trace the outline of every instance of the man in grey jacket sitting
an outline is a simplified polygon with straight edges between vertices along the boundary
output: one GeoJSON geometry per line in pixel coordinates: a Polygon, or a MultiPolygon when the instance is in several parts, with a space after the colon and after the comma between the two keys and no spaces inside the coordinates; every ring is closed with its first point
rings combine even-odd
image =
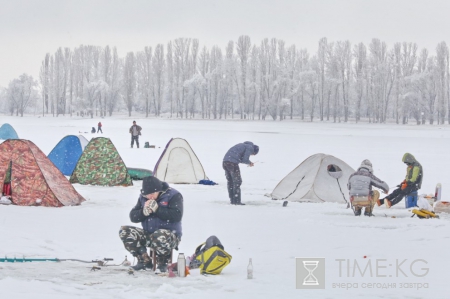
{"type": "Polygon", "coordinates": [[[223,160],[223,168],[225,171],[227,182],[228,191],[231,204],[236,205],[246,205],[241,202],[241,192],[240,187],[242,183],[242,180],[240,172],[239,163],[246,164],[251,167],[255,165],[249,159],[251,155],[256,155],[259,151],[259,147],[251,142],[247,140],[246,142],[237,144],[228,150],[223,160]]]}
{"type": "Polygon", "coordinates": [[[357,171],[349,177],[348,187],[353,209],[354,209],[355,216],[360,216],[362,208],[365,207],[364,216],[372,216],[372,211],[375,204],[380,197],[380,193],[376,190],[372,191],[372,186],[382,189],[384,193],[388,193],[389,187],[385,182],[373,175],[372,163],[367,159],[361,162],[361,164],[357,171]]]}

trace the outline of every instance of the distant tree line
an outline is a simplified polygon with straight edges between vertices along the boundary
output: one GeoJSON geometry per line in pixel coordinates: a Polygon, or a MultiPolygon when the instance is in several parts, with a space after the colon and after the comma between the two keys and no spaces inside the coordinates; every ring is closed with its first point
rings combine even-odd
{"type": "Polygon", "coordinates": [[[353,45],[348,41],[330,42],[325,38],[320,39],[316,53],[310,53],[305,49],[298,49],[295,45],[287,46],[282,39],[264,39],[258,44],[252,44],[249,36],[240,36],[237,41],[229,41],[224,50],[217,46],[200,48],[198,39],[181,38],[171,41],[166,45],[159,44],[154,47],[146,47],[141,51],[127,53],[125,57],[119,57],[116,48],[81,45],[74,49],[60,48],[53,54],[47,53],[43,60],[38,81],[25,74],[13,80],[0,94],[3,110],[13,115],[23,115],[26,108],[54,116],[79,113],[87,113],[91,118],[95,115],[110,116],[116,111],[126,110],[131,117],[133,111],[155,116],[165,115],[178,118],[226,119],[231,118],[266,120],[299,119],[309,121],[358,122],[364,118],[370,122],[383,123],[389,120],[405,124],[411,119],[417,123],[444,124],[446,120],[450,124],[450,102],[449,49],[444,41],[436,46],[436,56],[430,55],[426,48],[419,51],[416,43],[395,43],[390,50],[384,42],[374,38],[368,46],[362,43],[353,45]]]}

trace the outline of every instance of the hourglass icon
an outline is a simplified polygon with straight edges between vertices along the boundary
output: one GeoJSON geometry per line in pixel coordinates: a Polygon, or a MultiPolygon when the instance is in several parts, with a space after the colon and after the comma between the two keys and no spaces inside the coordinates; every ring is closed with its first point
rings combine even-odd
{"type": "Polygon", "coordinates": [[[303,265],[306,270],[307,270],[309,274],[305,277],[303,281],[303,285],[308,286],[319,285],[318,279],[313,275],[314,270],[316,270],[318,266],[319,262],[320,261],[303,261],[303,265]]]}

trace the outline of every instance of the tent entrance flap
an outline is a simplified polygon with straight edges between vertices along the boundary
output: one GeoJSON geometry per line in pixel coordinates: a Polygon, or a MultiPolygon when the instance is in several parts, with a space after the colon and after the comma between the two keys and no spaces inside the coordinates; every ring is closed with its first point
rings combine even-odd
{"type": "Polygon", "coordinates": [[[11,184],[12,165],[12,161],[9,161],[5,174],[2,180],[3,184],[2,185],[2,195],[5,196],[10,196],[12,195],[11,184]]]}
{"type": "Polygon", "coordinates": [[[334,178],[338,179],[339,178],[343,175],[342,170],[338,165],[333,164],[329,164],[327,167],[327,170],[328,174],[334,178]]]}

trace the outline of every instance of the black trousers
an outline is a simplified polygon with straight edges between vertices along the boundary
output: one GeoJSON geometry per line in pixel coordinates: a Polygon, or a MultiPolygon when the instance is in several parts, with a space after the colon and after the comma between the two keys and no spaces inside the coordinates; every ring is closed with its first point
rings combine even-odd
{"type": "Polygon", "coordinates": [[[103,133],[102,129],[103,128],[99,127],[98,126],[97,133],[101,131],[101,133],[103,133]]]}
{"type": "Polygon", "coordinates": [[[134,144],[134,140],[135,142],[136,140],[137,148],[139,148],[139,135],[133,136],[132,134],[131,141],[131,146],[132,148],[134,144]]]}
{"type": "Polygon", "coordinates": [[[415,185],[410,185],[412,186],[408,186],[404,189],[403,190],[400,188],[395,189],[394,191],[383,199],[380,200],[381,204],[384,204],[384,199],[387,199],[391,201],[392,205],[392,206],[397,204],[398,203],[406,196],[413,192],[418,190],[415,185]]]}
{"type": "Polygon", "coordinates": [[[227,184],[228,192],[231,204],[240,204],[241,202],[241,191],[240,187],[242,183],[242,177],[241,179],[240,169],[238,164],[232,162],[224,161],[223,164],[223,168],[225,171],[225,175],[227,180],[227,184]]]}

